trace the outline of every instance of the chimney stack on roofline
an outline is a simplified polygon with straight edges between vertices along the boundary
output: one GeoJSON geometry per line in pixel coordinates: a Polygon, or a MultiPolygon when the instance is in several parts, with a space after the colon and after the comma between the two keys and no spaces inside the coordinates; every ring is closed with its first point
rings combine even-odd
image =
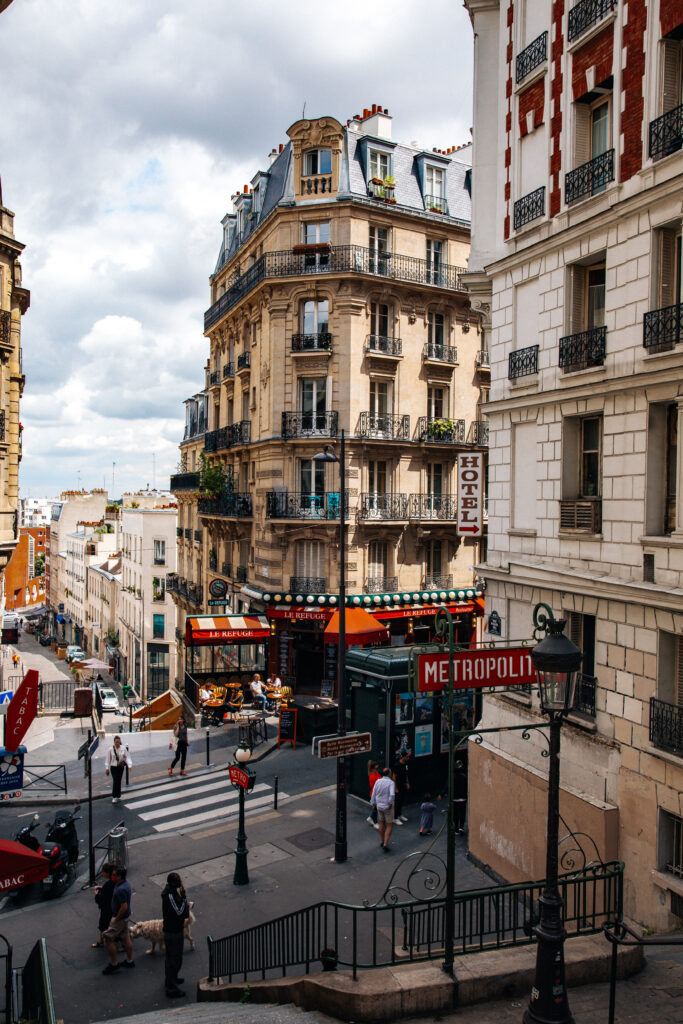
{"type": "Polygon", "coordinates": [[[279,154],[277,150],[274,146],[268,156],[269,165],[271,166],[279,154]]]}
{"type": "Polygon", "coordinates": [[[362,129],[364,133],[383,139],[391,140],[392,136],[391,124],[392,120],[387,109],[376,103],[372,105],[372,109],[364,108],[362,119],[358,115],[354,115],[354,120],[362,121],[362,129]]]}

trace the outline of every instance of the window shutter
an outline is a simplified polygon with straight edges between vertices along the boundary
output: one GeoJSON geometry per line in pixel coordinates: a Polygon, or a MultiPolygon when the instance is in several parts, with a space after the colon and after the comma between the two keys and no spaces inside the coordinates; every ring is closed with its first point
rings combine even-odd
{"type": "Polygon", "coordinates": [[[662,65],[662,113],[665,113],[681,105],[682,90],[681,43],[677,40],[666,39],[661,42],[663,46],[662,65]]]}
{"type": "Polygon", "coordinates": [[[582,648],[582,617],[580,613],[574,612],[569,612],[567,616],[568,620],[568,637],[577,647],[582,648]]]}
{"type": "Polygon", "coordinates": [[[676,677],[675,681],[676,703],[679,707],[683,707],[683,637],[676,637],[676,677]]]}
{"type": "Polygon", "coordinates": [[[666,307],[674,304],[676,241],[676,231],[672,228],[664,228],[659,231],[660,248],[659,253],[659,292],[658,299],[660,307],[666,307]]]}
{"type": "Polygon", "coordinates": [[[572,278],[571,283],[571,334],[582,332],[585,328],[586,292],[586,269],[581,266],[573,266],[571,269],[572,278]]]}
{"type": "Polygon", "coordinates": [[[574,105],[575,124],[574,137],[574,159],[573,164],[574,168],[581,166],[590,160],[591,154],[591,116],[590,109],[586,104],[576,103],[574,105]]]}

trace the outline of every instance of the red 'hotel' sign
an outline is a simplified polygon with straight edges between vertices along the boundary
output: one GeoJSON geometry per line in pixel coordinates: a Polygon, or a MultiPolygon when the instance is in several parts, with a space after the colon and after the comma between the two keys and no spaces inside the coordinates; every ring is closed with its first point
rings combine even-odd
{"type": "MultiPolygon", "coordinates": [[[[538,679],[532,662],[530,648],[497,648],[491,649],[455,652],[453,656],[453,669],[454,689],[465,689],[532,684],[538,679]]],[[[449,674],[449,652],[435,652],[419,655],[418,686],[420,691],[437,691],[447,687],[449,674]]]]}

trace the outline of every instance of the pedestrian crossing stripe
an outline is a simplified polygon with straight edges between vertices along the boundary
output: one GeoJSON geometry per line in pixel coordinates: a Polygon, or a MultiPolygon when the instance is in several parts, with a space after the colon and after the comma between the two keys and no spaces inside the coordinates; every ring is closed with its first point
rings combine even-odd
{"type": "MultiPolygon", "coordinates": [[[[239,812],[239,798],[226,773],[211,772],[198,777],[183,779],[175,783],[168,779],[142,787],[124,796],[122,802],[124,807],[137,815],[157,832],[166,832],[204,823],[234,818],[239,812]]],[[[259,810],[272,803],[273,795],[272,787],[264,783],[259,783],[246,799],[245,810],[247,814],[259,810]]],[[[279,793],[279,800],[287,799],[286,793],[279,793]]]]}

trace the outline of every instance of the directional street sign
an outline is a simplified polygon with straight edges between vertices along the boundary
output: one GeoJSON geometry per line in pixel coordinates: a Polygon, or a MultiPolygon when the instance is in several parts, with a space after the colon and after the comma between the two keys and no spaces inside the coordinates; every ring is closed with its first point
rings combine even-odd
{"type": "Polygon", "coordinates": [[[99,737],[95,736],[90,745],[88,751],[88,757],[92,758],[98,747],[99,743],[99,737]]]}
{"type": "Polygon", "coordinates": [[[10,702],[14,694],[14,690],[9,690],[7,691],[0,691],[0,706],[7,704],[10,702]]]}
{"type": "Polygon", "coordinates": [[[83,744],[79,747],[78,752],[78,760],[80,760],[86,756],[88,752],[90,741],[86,739],[83,744]]]}
{"type": "Polygon", "coordinates": [[[318,744],[318,758],[336,758],[355,754],[371,752],[372,744],[372,737],[369,733],[359,733],[343,736],[334,736],[320,740],[318,744]]]}

